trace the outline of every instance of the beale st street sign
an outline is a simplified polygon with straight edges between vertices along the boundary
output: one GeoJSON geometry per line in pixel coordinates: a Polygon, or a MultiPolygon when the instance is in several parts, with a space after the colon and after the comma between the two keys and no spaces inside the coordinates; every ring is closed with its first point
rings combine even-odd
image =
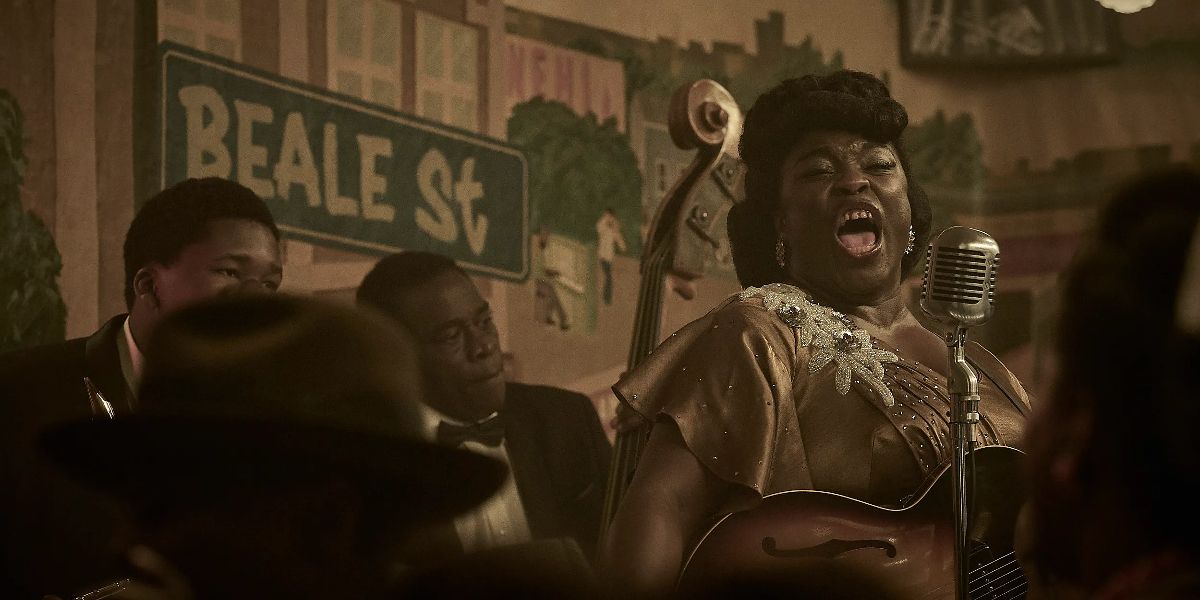
{"type": "Polygon", "coordinates": [[[168,186],[189,177],[217,176],[236,180],[266,199],[282,231],[291,238],[353,251],[382,255],[407,250],[425,250],[445,254],[476,273],[518,281],[526,278],[528,266],[527,166],[521,152],[494,139],[429,122],[170,43],[160,47],[162,186],[168,186]]]}

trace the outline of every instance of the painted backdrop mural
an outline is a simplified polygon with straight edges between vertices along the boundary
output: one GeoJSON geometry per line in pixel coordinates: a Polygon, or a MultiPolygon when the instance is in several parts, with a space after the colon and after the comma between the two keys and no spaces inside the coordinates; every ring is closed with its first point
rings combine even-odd
{"type": "MultiPolygon", "coordinates": [[[[847,67],[878,74],[911,113],[906,140],[914,173],[931,195],[938,226],[964,223],[993,233],[1005,254],[996,320],[973,333],[1035,388],[1045,379],[1043,355],[1055,320],[1057,281],[1100,202],[1121,180],[1149,168],[1200,161],[1200,11],[1191,0],[1162,0],[1137,15],[1115,16],[1089,0],[930,2],[921,0],[592,2],[584,0],[161,0],[135,3],[103,0],[74,10],[55,2],[0,3],[0,55],[17,68],[0,68],[0,348],[87,334],[123,308],[121,242],[137,205],[164,184],[191,175],[214,173],[236,179],[266,196],[287,234],[284,290],[347,301],[380,254],[413,247],[448,253],[470,270],[496,314],[511,378],[581,390],[608,412],[613,404],[608,388],[624,370],[634,316],[644,235],[659,203],[693,158],[670,141],[666,116],[672,91],[697,77],[717,80],[747,109],[758,94],[782,79],[847,67]]],[[[716,239],[704,279],[669,280],[661,332],[676,329],[737,290],[725,239],[716,239]]]]}

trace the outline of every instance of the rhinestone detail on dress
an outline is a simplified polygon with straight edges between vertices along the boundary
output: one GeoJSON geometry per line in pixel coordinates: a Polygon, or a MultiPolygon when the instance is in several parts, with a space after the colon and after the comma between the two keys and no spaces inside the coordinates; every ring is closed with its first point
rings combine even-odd
{"type": "Polygon", "coordinates": [[[808,368],[811,373],[816,373],[830,363],[836,364],[835,387],[842,396],[848,394],[853,376],[857,376],[881,397],[884,405],[889,407],[895,404],[892,393],[884,381],[884,362],[895,362],[899,359],[893,352],[877,349],[868,333],[856,327],[848,316],[810,300],[807,294],[794,286],[783,284],[771,284],[763,287],[748,287],[740,295],[740,299],[761,298],[766,309],[776,313],[784,322],[795,330],[799,345],[812,348],[808,368]]]}

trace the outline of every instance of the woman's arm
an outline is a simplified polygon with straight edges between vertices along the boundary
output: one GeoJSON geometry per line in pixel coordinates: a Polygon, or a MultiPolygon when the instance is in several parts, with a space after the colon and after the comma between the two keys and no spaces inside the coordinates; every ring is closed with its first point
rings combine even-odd
{"type": "Polygon", "coordinates": [[[679,574],[685,547],[731,492],[732,484],[718,478],[702,465],[685,444],[675,423],[665,419],[655,425],[629,488],[609,529],[607,542],[600,552],[598,569],[604,587],[622,595],[659,597],[671,591],[679,574]]]}

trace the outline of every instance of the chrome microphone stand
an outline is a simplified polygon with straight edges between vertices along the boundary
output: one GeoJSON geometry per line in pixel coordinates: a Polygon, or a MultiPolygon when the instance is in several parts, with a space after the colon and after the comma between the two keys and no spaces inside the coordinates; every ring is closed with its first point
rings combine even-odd
{"type": "Polygon", "coordinates": [[[979,409],[978,376],[965,359],[966,327],[957,327],[945,337],[949,353],[949,368],[948,389],[951,407],[950,422],[953,451],[952,464],[954,503],[955,537],[954,560],[956,572],[956,599],[963,600],[969,599],[969,562],[968,537],[970,522],[970,502],[967,485],[968,455],[973,451],[976,440],[976,426],[980,420],[979,409]]]}
{"type": "Polygon", "coordinates": [[[949,354],[948,390],[950,398],[950,432],[953,449],[952,466],[954,501],[956,599],[965,600],[969,597],[969,546],[971,491],[967,487],[968,459],[976,441],[976,428],[980,420],[979,407],[978,376],[966,360],[965,351],[967,328],[985,323],[994,313],[996,269],[999,262],[999,247],[994,238],[980,230],[955,226],[943,231],[929,244],[920,306],[924,311],[949,329],[944,338],[949,354]]]}

